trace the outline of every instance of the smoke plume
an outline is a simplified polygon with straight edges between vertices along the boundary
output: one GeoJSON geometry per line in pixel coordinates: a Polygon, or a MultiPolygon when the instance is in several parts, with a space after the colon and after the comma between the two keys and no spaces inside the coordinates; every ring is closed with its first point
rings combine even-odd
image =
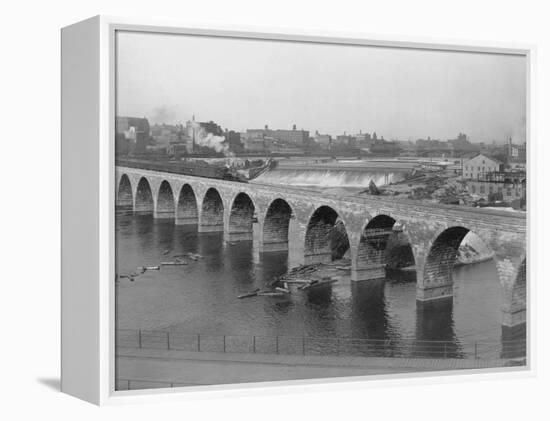
{"type": "Polygon", "coordinates": [[[226,156],[231,156],[235,155],[229,150],[229,145],[225,141],[225,136],[218,136],[208,132],[197,122],[192,122],[188,127],[188,136],[194,139],[195,143],[200,146],[207,147],[214,150],[219,153],[222,153],[226,156]]]}

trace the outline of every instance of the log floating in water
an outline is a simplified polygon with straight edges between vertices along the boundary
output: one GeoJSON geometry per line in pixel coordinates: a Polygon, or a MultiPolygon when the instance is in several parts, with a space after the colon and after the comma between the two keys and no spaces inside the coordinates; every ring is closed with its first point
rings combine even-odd
{"type": "Polygon", "coordinates": [[[281,292],[274,291],[272,292],[258,292],[257,295],[260,296],[267,296],[278,297],[282,297],[286,295],[285,293],[281,292]]]}
{"type": "Polygon", "coordinates": [[[300,287],[301,290],[307,290],[311,288],[314,288],[323,286],[327,286],[332,284],[338,282],[338,279],[327,279],[325,280],[317,280],[309,284],[303,285],[305,286],[300,287]]]}
{"type": "Polygon", "coordinates": [[[311,282],[313,280],[309,279],[288,279],[284,281],[287,284],[306,284],[311,282]]]}
{"type": "Polygon", "coordinates": [[[243,298],[252,297],[258,295],[258,291],[260,291],[259,287],[258,289],[254,290],[244,294],[238,296],[237,298],[241,299],[243,298]]]}

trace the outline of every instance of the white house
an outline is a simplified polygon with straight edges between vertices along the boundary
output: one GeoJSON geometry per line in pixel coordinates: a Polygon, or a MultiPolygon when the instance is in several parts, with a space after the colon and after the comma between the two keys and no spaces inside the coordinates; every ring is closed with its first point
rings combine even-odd
{"type": "Polygon", "coordinates": [[[463,163],[463,179],[477,180],[484,179],[484,174],[493,172],[497,172],[501,171],[503,165],[499,160],[493,159],[481,154],[479,154],[473,158],[463,163]]]}

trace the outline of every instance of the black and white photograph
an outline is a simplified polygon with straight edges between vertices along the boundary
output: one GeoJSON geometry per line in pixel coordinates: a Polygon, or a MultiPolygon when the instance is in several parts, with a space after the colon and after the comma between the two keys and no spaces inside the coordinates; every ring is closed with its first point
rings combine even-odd
{"type": "Polygon", "coordinates": [[[545,418],[550,382],[550,317],[547,246],[550,196],[547,192],[550,140],[550,27],[544,2],[526,1],[350,0],[202,1],[87,0],[20,1],[3,4],[2,46],[3,196],[2,392],[1,419],[109,420],[172,420],[353,421],[361,419],[413,421],[526,420],[545,418]]]}
{"type": "Polygon", "coordinates": [[[527,234],[528,58],[517,52],[354,44],[343,41],[264,39],[254,37],[117,30],[115,38],[115,244],[115,391],[352,377],[522,367],[528,366],[527,234]]]}

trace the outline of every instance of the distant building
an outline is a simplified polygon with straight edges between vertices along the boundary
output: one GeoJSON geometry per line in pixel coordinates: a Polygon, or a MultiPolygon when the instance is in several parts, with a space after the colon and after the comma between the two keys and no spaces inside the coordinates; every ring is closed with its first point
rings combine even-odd
{"type": "Polygon", "coordinates": [[[276,130],[270,129],[267,125],[262,129],[248,129],[246,133],[248,138],[259,138],[261,137],[266,138],[270,137],[275,139],[302,147],[305,146],[309,138],[309,131],[301,130],[297,130],[295,124],[292,129],[293,130],[277,129],[276,130]]]}
{"type": "Polygon", "coordinates": [[[378,154],[387,155],[395,155],[400,153],[401,147],[399,143],[395,141],[386,141],[383,137],[380,139],[376,139],[373,143],[370,148],[370,152],[378,154]]]}
{"type": "Polygon", "coordinates": [[[234,130],[227,130],[224,132],[225,140],[229,146],[230,151],[237,154],[242,152],[244,151],[244,147],[243,143],[241,139],[241,133],[233,131],[234,130]]]}
{"type": "Polygon", "coordinates": [[[209,133],[216,136],[224,136],[224,133],[221,127],[213,121],[203,122],[195,122],[195,116],[193,116],[191,121],[187,121],[185,131],[185,140],[188,153],[199,154],[208,156],[214,154],[214,150],[211,148],[203,145],[199,143],[200,138],[198,137],[209,133]]]}
{"type": "Polygon", "coordinates": [[[447,142],[452,150],[455,156],[457,155],[461,156],[463,153],[472,152],[480,152],[482,145],[480,144],[474,144],[470,142],[466,134],[462,133],[459,133],[456,139],[449,139],[447,142]]]}
{"type": "Polygon", "coordinates": [[[121,116],[116,118],[116,122],[115,127],[117,144],[116,145],[117,153],[121,153],[123,148],[126,153],[133,152],[144,153],[151,141],[150,132],[150,126],[148,120],[145,118],[131,117],[125,117],[121,116]]]}
{"type": "Polygon", "coordinates": [[[304,148],[291,144],[287,142],[282,142],[276,139],[271,139],[267,138],[266,141],[266,148],[269,152],[273,154],[286,155],[303,155],[305,152],[304,148]]]}
{"type": "Polygon", "coordinates": [[[357,145],[358,146],[362,148],[367,148],[371,146],[373,142],[373,140],[370,134],[371,133],[363,133],[361,130],[360,133],[355,135],[355,141],[357,145]]]}
{"type": "Polygon", "coordinates": [[[469,192],[473,195],[479,196],[487,200],[494,201],[501,201],[509,204],[513,207],[519,209],[524,209],[526,204],[526,173],[522,171],[503,171],[499,172],[487,173],[484,177],[477,180],[468,180],[466,184],[469,192]]]}
{"type": "Polygon", "coordinates": [[[307,142],[309,138],[309,131],[299,130],[283,130],[279,129],[274,131],[273,135],[271,136],[279,140],[294,144],[297,146],[304,146],[307,142]]]}
{"type": "MultiPolygon", "coordinates": [[[[175,141],[177,142],[171,142],[167,147],[167,153],[170,155],[178,157],[182,155],[186,155],[190,153],[189,151],[189,147],[187,142],[175,141]]],[[[192,153],[192,148],[191,151],[192,153]]]]}
{"type": "Polygon", "coordinates": [[[315,142],[321,146],[321,148],[325,149],[329,149],[331,145],[332,141],[332,139],[331,135],[325,134],[321,134],[317,131],[316,131],[314,139],[315,142]]]}
{"type": "Polygon", "coordinates": [[[212,121],[207,121],[209,122],[199,122],[198,124],[208,133],[210,133],[217,136],[223,136],[223,131],[221,127],[219,125],[212,121]]]}
{"type": "Polygon", "coordinates": [[[424,139],[418,139],[416,142],[417,153],[424,156],[436,156],[440,155],[449,156],[458,156],[463,157],[479,153],[481,149],[481,145],[472,143],[468,139],[467,135],[463,133],[459,133],[455,139],[449,139],[445,141],[430,138],[424,139]]]}
{"type": "Polygon", "coordinates": [[[333,143],[336,146],[353,146],[355,142],[355,138],[353,136],[344,134],[342,135],[338,135],[333,143]]]}
{"type": "Polygon", "coordinates": [[[468,160],[463,163],[463,178],[470,180],[486,180],[487,174],[499,172],[503,170],[503,163],[498,160],[490,158],[481,154],[479,154],[473,158],[468,160]]]}
{"type": "Polygon", "coordinates": [[[508,144],[507,153],[508,163],[526,163],[526,142],[521,145],[513,144],[511,137],[508,144]]]}
{"type": "Polygon", "coordinates": [[[266,143],[266,139],[261,136],[249,136],[247,132],[247,136],[242,139],[244,150],[247,152],[267,152],[266,143]]]}
{"type": "Polygon", "coordinates": [[[432,153],[441,154],[452,154],[452,147],[449,143],[436,139],[432,139],[429,137],[426,139],[416,139],[416,149],[419,154],[428,154],[432,153]]]}
{"type": "Polygon", "coordinates": [[[487,200],[491,197],[498,197],[498,200],[512,204],[514,208],[521,208],[525,206],[526,188],[525,184],[511,184],[491,182],[475,181],[468,180],[467,184],[468,190],[471,194],[479,196],[487,200]],[[523,198],[523,204],[515,204],[516,201],[521,202],[523,198]]]}
{"type": "Polygon", "coordinates": [[[182,140],[185,135],[184,127],[180,125],[154,124],[151,128],[151,136],[156,144],[157,145],[168,145],[172,142],[176,142],[182,140]]]}

